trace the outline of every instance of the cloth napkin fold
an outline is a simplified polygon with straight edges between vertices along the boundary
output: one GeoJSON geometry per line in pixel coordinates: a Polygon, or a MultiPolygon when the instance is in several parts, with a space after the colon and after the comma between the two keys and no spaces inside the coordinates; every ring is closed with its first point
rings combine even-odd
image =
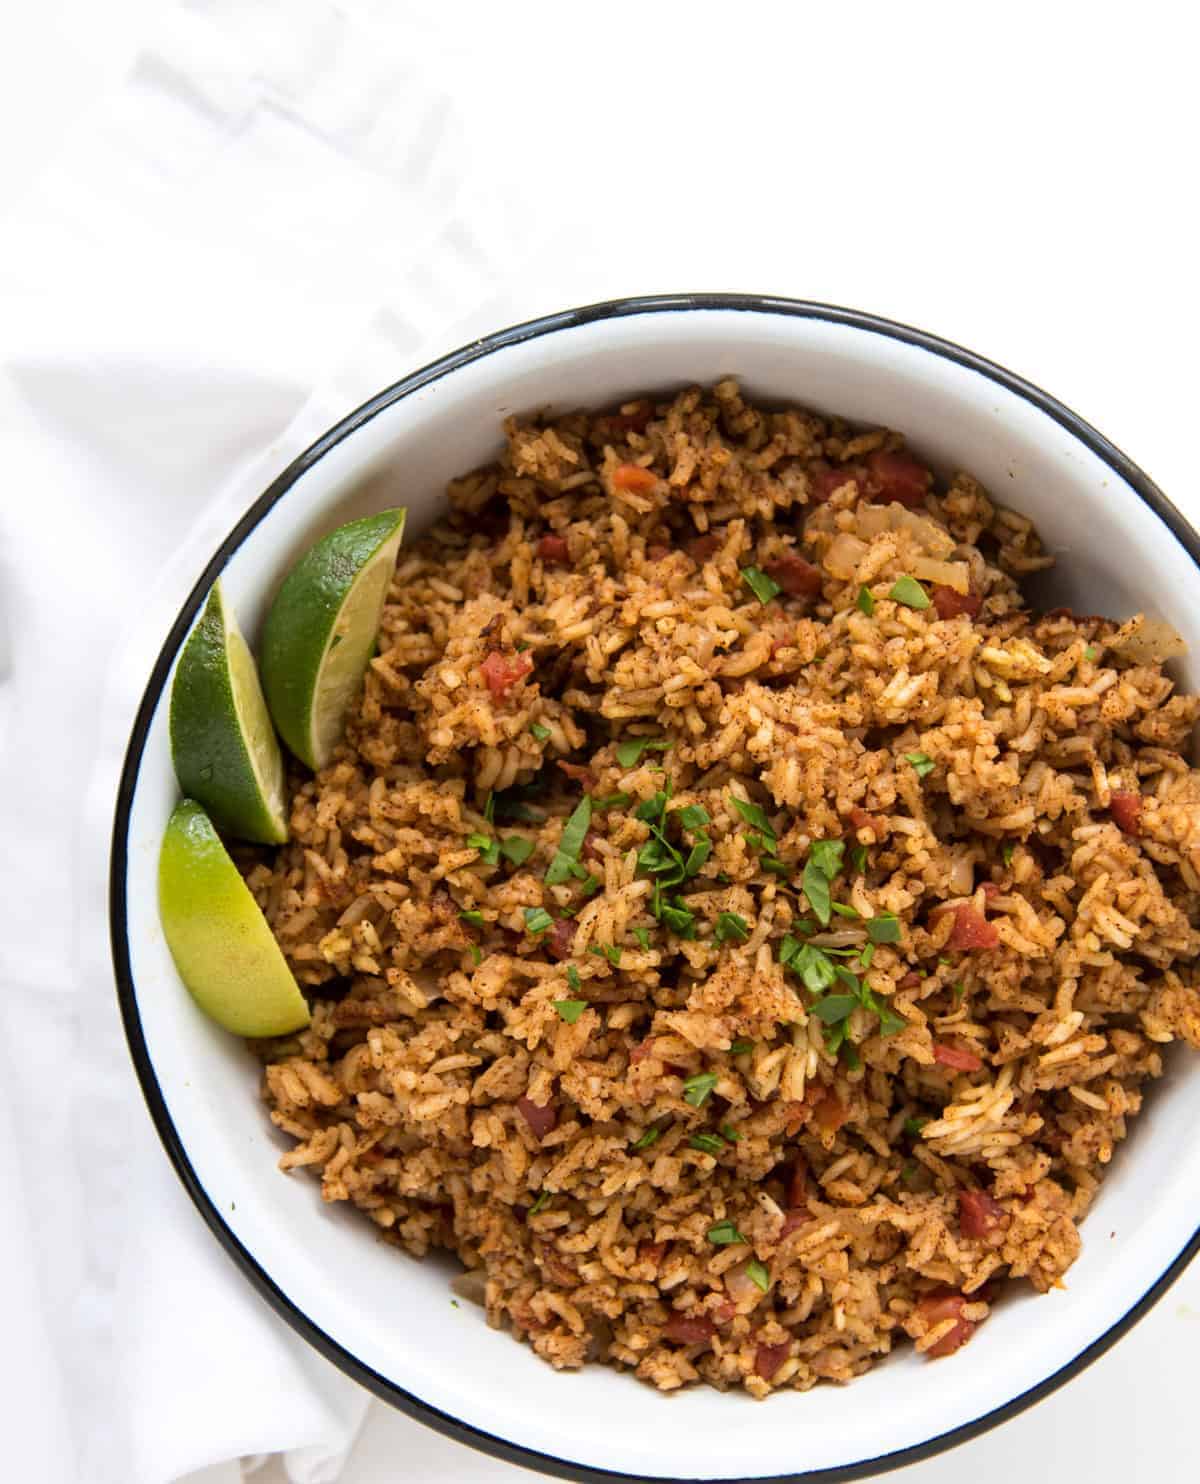
{"type": "Polygon", "coordinates": [[[41,1484],[162,1484],[210,1465],[210,1484],[241,1476],[235,1461],[281,1451],[296,1484],[335,1479],[367,1406],[367,1395],[297,1339],[234,1272],[171,1173],[141,1102],[117,1017],[106,934],[107,852],[117,777],[134,710],[153,659],[125,632],[163,632],[208,555],[268,481],[335,419],[382,385],[503,315],[500,285],[524,239],[508,200],[493,201],[473,170],[447,85],[458,43],[450,22],[422,5],[344,7],[324,0],[207,0],[168,11],[122,87],[69,140],[59,160],[9,218],[0,252],[0,417],[8,462],[0,508],[0,781],[7,851],[0,854],[0,1167],[8,1211],[2,1232],[9,1302],[5,1408],[22,1421],[6,1465],[41,1484]]]}

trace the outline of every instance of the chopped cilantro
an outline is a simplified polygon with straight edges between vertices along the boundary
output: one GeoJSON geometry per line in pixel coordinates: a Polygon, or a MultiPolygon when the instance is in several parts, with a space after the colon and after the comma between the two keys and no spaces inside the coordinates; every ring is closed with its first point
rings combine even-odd
{"type": "Polygon", "coordinates": [[[842,841],[823,841],[812,842],[803,873],[802,884],[805,895],[814,914],[823,926],[828,926],[832,909],[830,889],[831,882],[841,869],[844,846],[842,841]]]}
{"type": "Polygon", "coordinates": [[[865,973],[870,967],[875,953],[876,945],[872,942],[868,942],[861,951],[859,955],[859,960],[861,968],[865,973]]]}
{"type": "Polygon", "coordinates": [[[649,931],[644,927],[633,927],[633,934],[640,947],[644,950],[649,950],[650,946],[650,942],[649,931]]]}
{"type": "Polygon", "coordinates": [[[1012,863],[1014,854],[1015,847],[1013,843],[1006,843],[1002,849],[1002,860],[1005,867],[1010,867],[1012,863]]]}
{"type": "Polygon", "coordinates": [[[695,937],[695,923],[694,914],[686,908],[678,905],[673,906],[663,904],[660,909],[658,914],[662,922],[679,936],[690,939],[695,937]]]}
{"type": "Polygon", "coordinates": [[[477,944],[473,943],[470,946],[470,952],[475,966],[477,966],[483,961],[483,955],[482,951],[477,944]]]}
{"type": "Polygon", "coordinates": [[[500,847],[499,842],[484,834],[476,832],[469,835],[466,842],[468,847],[479,850],[484,863],[490,865],[498,864],[500,853],[500,847]]]}
{"type": "Polygon", "coordinates": [[[755,565],[740,569],[740,574],[743,580],[762,604],[769,602],[782,591],[781,586],[755,565]]]}
{"type": "Polygon", "coordinates": [[[662,1129],[657,1125],[650,1125],[639,1137],[632,1146],[634,1150],[643,1150],[655,1143],[662,1133],[662,1129]]]}
{"type": "Polygon", "coordinates": [[[565,999],[554,1002],[554,1007],[561,1019],[571,1026],[576,1023],[587,1006],[587,1001],[580,999],[565,999]]]}
{"type": "Polygon", "coordinates": [[[959,981],[953,987],[953,1003],[956,1007],[961,1003],[965,993],[965,982],[959,981]]]}
{"type": "Polygon", "coordinates": [[[601,880],[591,873],[587,873],[581,882],[579,890],[585,899],[589,897],[599,890],[602,884],[601,880]]]}
{"type": "Polygon", "coordinates": [[[848,1020],[841,1020],[828,1030],[825,1039],[826,1050],[832,1055],[836,1056],[846,1037],[848,1026],[848,1020]]]}
{"type": "Polygon", "coordinates": [[[746,1276],[764,1293],[769,1291],[771,1284],[769,1273],[765,1265],[757,1259],[750,1259],[745,1266],[746,1276]]]}
{"type": "Polygon", "coordinates": [[[906,1184],[910,1183],[916,1176],[918,1169],[916,1162],[909,1160],[903,1167],[900,1173],[900,1179],[906,1184]]]}
{"type": "Polygon", "coordinates": [[[841,916],[851,919],[858,919],[860,915],[857,910],[847,904],[836,902],[831,902],[831,910],[841,916]]]}
{"type": "Polygon", "coordinates": [[[859,1003],[857,996],[848,994],[835,994],[822,997],[812,1008],[812,1013],[825,1024],[832,1025],[847,1019],[859,1003]]]}
{"type": "Polygon", "coordinates": [[[714,939],[719,943],[730,941],[745,941],[749,935],[748,927],[745,920],[739,914],[728,912],[720,912],[717,917],[714,932],[714,939]]]}
{"type": "Polygon", "coordinates": [[[795,959],[801,950],[802,945],[799,940],[789,933],[782,939],[778,951],[778,961],[786,967],[792,967],[795,959]]]}
{"type": "Polygon", "coordinates": [[[922,610],[930,607],[930,600],[923,587],[914,577],[906,575],[899,578],[888,592],[888,598],[916,610],[922,610]]]}
{"type": "Polygon", "coordinates": [[[714,1072],[703,1072],[695,1074],[683,1082],[683,1099],[690,1105],[697,1108],[703,1106],[715,1087],[719,1076],[714,1072]]]}
{"type": "Polygon", "coordinates": [[[646,737],[632,737],[618,743],[615,750],[618,763],[625,768],[632,768],[637,764],[646,751],[667,751],[673,746],[672,741],[664,738],[646,737]]]}
{"type": "Polygon", "coordinates": [[[706,1234],[708,1241],[714,1245],[718,1246],[747,1244],[747,1240],[740,1232],[732,1220],[726,1219],[715,1224],[709,1228],[706,1234]]]}
{"type": "Polygon", "coordinates": [[[928,1117],[920,1116],[912,1116],[904,1119],[903,1129],[905,1133],[911,1136],[916,1137],[920,1135],[923,1128],[929,1121],[928,1117]]]}
{"type": "Polygon", "coordinates": [[[593,809],[604,810],[624,806],[631,802],[631,795],[624,792],[618,792],[593,800],[593,809]]]}
{"type": "Polygon", "coordinates": [[[604,944],[597,944],[589,947],[588,952],[593,955],[604,958],[613,966],[619,965],[622,951],[620,945],[604,944]]]}
{"type": "Polygon", "coordinates": [[[684,868],[686,877],[691,877],[697,875],[707,861],[712,851],[712,841],[706,836],[702,836],[691,848],[687,857],[684,868]]]}
{"type": "Polygon", "coordinates": [[[884,1038],[895,1034],[907,1027],[907,1021],[885,1004],[878,1007],[879,1021],[879,1034],[884,1038]]]}
{"type": "Polygon", "coordinates": [[[861,1070],[862,1061],[857,1050],[850,1042],[845,1041],[841,1048],[843,1059],[847,1067],[853,1071],[861,1070]]]}
{"type": "Polygon", "coordinates": [[[901,940],[902,932],[901,925],[896,915],[890,912],[883,912],[867,922],[868,937],[873,944],[896,943],[901,940]]]}
{"type": "Polygon", "coordinates": [[[720,1125],[719,1131],[722,1137],[729,1143],[734,1143],[739,1142],[742,1136],[729,1122],[725,1122],[720,1125]]]}
{"type": "Polygon", "coordinates": [[[504,838],[499,841],[500,853],[517,865],[521,865],[528,859],[535,849],[535,843],[527,838],[513,835],[504,838]]]}
{"type": "Polygon", "coordinates": [[[548,911],[541,907],[525,907],[524,916],[526,931],[536,936],[546,932],[553,924],[553,919],[548,911]]]}
{"type": "Polygon", "coordinates": [[[1084,658],[1090,662],[1094,663],[1098,657],[1098,650],[1096,646],[1090,644],[1085,647],[1083,652],[1084,658]]]}
{"type": "Polygon", "coordinates": [[[757,829],[773,846],[776,839],[775,831],[763,809],[755,803],[743,800],[730,793],[728,800],[747,823],[757,829]]]}
{"type": "Polygon", "coordinates": [[[585,836],[590,825],[592,806],[590,797],[585,795],[569,817],[563,829],[558,848],[544,877],[547,884],[553,885],[565,882],[574,872],[585,836]]]}
{"type": "Polygon", "coordinates": [[[538,1195],[533,1205],[529,1210],[527,1215],[531,1216],[538,1214],[550,1200],[550,1191],[542,1189],[538,1195]]]}
{"type": "Polygon", "coordinates": [[[473,909],[468,911],[461,911],[459,915],[461,919],[476,927],[484,927],[484,921],[483,914],[479,911],[473,909]]]}
{"type": "Polygon", "coordinates": [[[861,585],[857,595],[856,604],[859,610],[867,616],[873,615],[875,604],[874,596],[866,585],[861,585]]]}
{"type": "Polygon", "coordinates": [[[801,978],[806,989],[814,995],[819,995],[835,981],[836,969],[832,959],[824,950],[809,944],[804,944],[793,957],[789,965],[801,978]]]}
{"type": "Polygon", "coordinates": [[[706,809],[700,805],[690,805],[676,811],[681,827],[691,830],[698,829],[711,823],[711,819],[706,809]]]}
{"type": "Polygon", "coordinates": [[[725,1151],[726,1145],[718,1136],[705,1133],[699,1133],[691,1136],[688,1141],[689,1146],[714,1156],[719,1155],[725,1151]]]}
{"type": "Polygon", "coordinates": [[[904,754],[905,759],[910,763],[920,779],[924,778],[934,769],[935,763],[927,754],[918,751],[904,754]]]}
{"type": "Polygon", "coordinates": [[[580,975],[574,965],[569,965],[566,974],[568,985],[572,991],[577,992],[581,989],[580,975]]]}
{"type": "Polygon", "coordinates": [[[460,1307],[459,1302],[455,1297],[450,1300],[450,1305],[456,1309],[460,1307]]]}
{"type": "Polygon", "coordinates": [[[754,1042],[748,1039],[741,1038],[732,1042],[730,1049],[730,1054],[735,1055],[747,1054],[753,1050],[754,1042]]]}
{"type": "Polygon", "coordinates": [[[535,721],[530,724],[529,731],[538,741],[544,741],[550,738],[551,734],[551,729],[540,723],[535,721]]]}
{"type": "Polygon", "coordinates": [[[868,847],[862,844],[854,844],[849,851],[852,868],[858,874],[865,874],[868,862],[868,847]]]}
{"type": "Polygon", "coordinates": [[[494,823],[496,799],[494,792],[489,792],[484,809],[484,819],[489,824],[494,823]]]}
{"type": "Polygon", "coordinates": [[[668,801],[668,795],[662,791],[658,791],[649,799],[642,802],[634,812],[634,817],[641,821],[653,824],[661,821],[668,801]]]}

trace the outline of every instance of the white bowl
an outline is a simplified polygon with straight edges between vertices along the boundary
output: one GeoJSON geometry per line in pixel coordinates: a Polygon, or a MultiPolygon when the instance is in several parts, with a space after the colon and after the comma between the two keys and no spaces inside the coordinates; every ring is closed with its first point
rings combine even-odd
{"type": "Polygon", "coordinates": [[[1190,644],[1178,678],[1190,689],[1200,688],[1200,607],[1195,601],[1200,540],[1149,479],[1094,430],[1039,390],[962,349],[899,325],[827,306],[744,296],[679,296],[591,306],[499,332],[405,378],[333,428],[267,490],[212,557],[164,640],[133,729],[120,790],[112,854],[111,917],[117,985],[134,1063],[165,1148],[203,1217],[242,1271],[292,1326],[338,1366],[386,1400],[459,1440],[533,1468],[575,1479],[732,1480],[849,1478],[910,1462],[974,1435],[1042,1397],[1098,1356],[1164,1292],[1200,1245],[1195,1203],[1200,1186],[1200,1076],[1173,1058],[1115,1163],[1083,1232],[1083,1252],[1061,1292],[1006,1301],[954,1360],[927,1363],[905,1348],[849,1387],[775,1396],[764,1403],[699,1387],[667,1398],[606,1367],[558,1375],[469,1306],[451,1307],[446,1263],[412,1261],[376,1240],[367,1222],[345,1206],[323,1206],[315,1180],[276,1172],[281,1143],[258,1100],[258,1068],[241,1044],[202,1017],[178,980],[157,921],[155,874],[159,838],[177,795],[168,746],[166,696],[175,655],[218,573],[252,637],[282,572],[320,532],[384,503],[407,503],[414,534],[435,518],[446,479],[493,456],[508,412],[605,406],[647,389],[662,392],[736,373],[749,397],[806,406],[900,429],[937,469],[968,468],[1004,502],[1033,518],[1060,561],[1055,600],[1119,617],[1144,607],[1172,621],[1190,644]]]}

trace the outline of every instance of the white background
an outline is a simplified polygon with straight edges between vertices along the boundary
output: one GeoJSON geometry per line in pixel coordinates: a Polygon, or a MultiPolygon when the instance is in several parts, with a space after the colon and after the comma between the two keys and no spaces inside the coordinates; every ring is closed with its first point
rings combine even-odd
{"type": "MultiPolygon", "coordinates": [[[[1196,517],[1194,403],[1200,311],[1196,291],[1194,46],[1169,6],[626,4],[461,6],[459,46],[447,58],[474,168],[523,207],[528,257],[501,285],[509,319],[622,293],[704,288],[757,290],[827,300],[886,314],[964,342],[1046,387],[1102,429],[1196,517]]],[[[971,1445],[895,1476],[928,1484],[1011,1484],[1015,1475],[1088,1477],[1097,1484],[1194,1479],[1195,1358],[1200,1345],[1200,1270],[1192,1270],[1114,1351],[1049,1401],[971,1445]]],[[[0,58],[0,203],[13,202],[41,176],[83,112],[123,75],[159,5],[152,0],[44,0],[8,12],[0,58]]],[[[343,1477],[349,1482],[518,1479],[521,1473],[461,1449],[376,1406],[343,1477]]],[[[350,299],[330,263],[324,300],[305,306],[317,317],[350,299]]],[[[318,379],[329,335],[299,359],[298,378],[318,379]]],[[[138,343],[137,302],[129,303],[129,339],[138,343]]],[[[19,1426],[36,1438],[41,1419],[30,1415],[19,1426]]],[[[219,441],[220,408],[207,411],[219,441]]],[[[283,1480],[274,1464],[259,1479],[283,1480]]]]}

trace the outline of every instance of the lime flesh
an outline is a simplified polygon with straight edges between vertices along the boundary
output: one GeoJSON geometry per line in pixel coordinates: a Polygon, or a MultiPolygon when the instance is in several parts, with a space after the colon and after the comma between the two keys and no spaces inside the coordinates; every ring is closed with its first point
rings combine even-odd
{"type": "Polygon", "coordinates": [[[222,843],[210,818],[199,804],[186,798],[175,808],[165,830],[159,856],[158,884],[160,921],[179,974],[198,1006],[224,1029],[245,1037],[279,1036],[298,1030],[310,1023],[308,1007],[263,914],[222,843]]]}
{"type": "Polygon", "coordinates": [[[316,771],[326,765],[342,736],[377,637],[380,618],[404,529],[405,510],[393,509],[346,524],[317,542],[286,575],[264,625],[261,674],[270,711],[281,736],[294,754],[316,771]]]}
{"type": "Polygon", "coordinates": [[[201,802],[226,833],[267,844],[285,842],[288,833],[282,756],[270,719],[255,663],[217,579],[202,614],[181,652],[171,693],[170,728],[174,767],[183,793],[201,802]]]}

